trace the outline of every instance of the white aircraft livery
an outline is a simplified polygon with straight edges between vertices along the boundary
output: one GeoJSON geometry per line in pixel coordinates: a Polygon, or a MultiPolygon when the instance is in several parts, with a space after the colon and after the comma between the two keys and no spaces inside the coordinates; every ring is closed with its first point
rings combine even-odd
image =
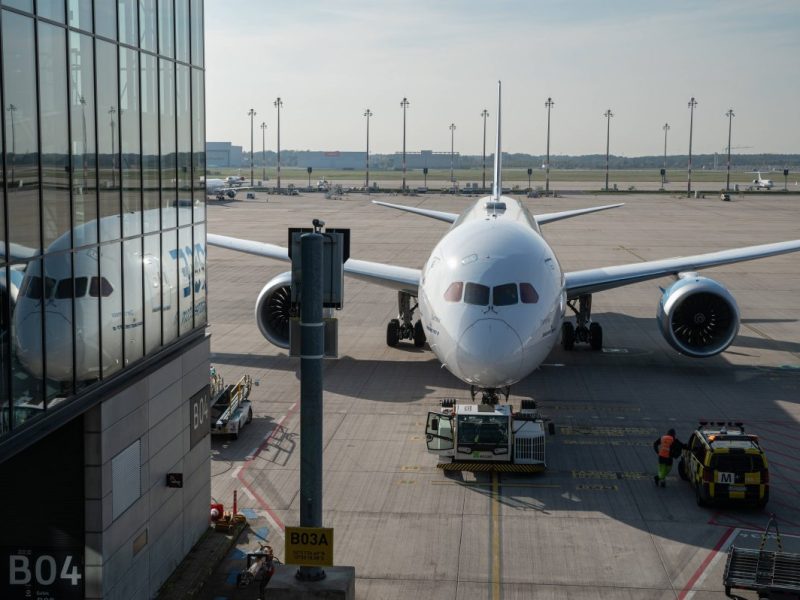
{"type": "MultiPolygon", "coordinates": [[[[407,338],[420,348],[427,342],[441,363],[458,378],[470,385],[473,395],[480,389],[484,402],[496,403],[499,391],[508,395],[511,386],[537,369],[559,340],[567,351],[577,342],[590,344],[593,349],[602,349],[602,327],[591,319],[592,293],[671,275],[678,279],[663,292],[656,317],[666,341],[679,352],[695,358],[719,354],[733,342],[739,327],[739,308],[729,291],[720,283],[696,273],[699,269],[799,251],[800,239],[690,256],[563,273],[554,251],[541,234],[540,226],[559,220],[617,207],[621,204],[533,215],[516,199],[502,195],[500,111],[498,107],[497,135],[492,194],[480,199],[461,215],[421,208],[373,202],[453,224],[436,246],[421,270],[352,259],[343,264],[347,275],[398,290],[399,315],[387,325],[387,344],[393,346],[407,338]],[[564,319],[568,308],[575,313],[575,324],[564,319]]],[[[262,334],[275,345],[287,349],[290,312],[288,300],[291,272],[286,272],[267,282],[256,300],[255,317],[262,334]]],[[[274,245],[208,233],[208,244],[288,262],[287,249],[274,245]]]]}

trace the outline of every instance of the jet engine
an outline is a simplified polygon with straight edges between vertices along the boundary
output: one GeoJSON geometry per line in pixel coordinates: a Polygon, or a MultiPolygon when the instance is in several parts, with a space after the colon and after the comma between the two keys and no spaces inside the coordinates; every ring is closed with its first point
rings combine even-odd
{"type": "Polygon", "coordinates": [[[713,356],[725,350],[733,341],[738,333],[739,323],[739,310],[735,300],[728,290],[717,281],[701,276],[696,273],[682,273],[678,281],[664,291],[659,307],[657,318],[662,334],[668,343],[680,353],[696,358],[713,356]]]}
{"type": "Polygon", "coordinates": [[[291,306],[291,271],[276,276],[266,284],[258,296],[255,307],[255,318],[262,335],[274,345],[285,349],[289,349],[289,341],[291,306]]]}

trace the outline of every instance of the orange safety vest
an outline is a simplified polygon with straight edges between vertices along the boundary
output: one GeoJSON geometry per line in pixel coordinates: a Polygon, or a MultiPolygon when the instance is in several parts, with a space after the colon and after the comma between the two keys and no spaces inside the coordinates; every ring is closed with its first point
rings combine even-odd
{"type": "Polygon", "coordinates": [[[669,435],[662,436],[658,451],[658,456],[662,458],[670,458],[670,448],[674,441],[673,437],[669,435]]]}

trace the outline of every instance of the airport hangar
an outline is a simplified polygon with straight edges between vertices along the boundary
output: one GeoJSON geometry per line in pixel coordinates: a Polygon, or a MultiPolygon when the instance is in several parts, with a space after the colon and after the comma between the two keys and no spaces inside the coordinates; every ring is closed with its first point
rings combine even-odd
{"type": "Polygon", "coordinates": [[[138,0],[63,2],[2,0],[0,13],[2,84],[3,193],[0,202],[0,441],[0,474],[10,518],[4,520],[0,558],[0,598],[151,598],[207,528],[210,487],[208,428],[190,429],[190,408],[199,408],[207,394],[209,342],[206,336],[205,246],[205,191],[201,182],[205,167],[204,132],[203,0],[138,0]]]}

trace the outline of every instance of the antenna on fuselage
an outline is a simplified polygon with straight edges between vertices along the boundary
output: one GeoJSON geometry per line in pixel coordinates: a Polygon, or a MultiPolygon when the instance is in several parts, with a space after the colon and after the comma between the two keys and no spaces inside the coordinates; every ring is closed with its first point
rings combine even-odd
{"type": "Polygon", "coordinates": [[[493,200],[499,201],[502,193],[501,168],[501,159],[502,155],[501,150],[501,82],[498,80],[498,98],[497,121],[496,146],[494,161],[494,178],[492,196],[493,200]]]}

